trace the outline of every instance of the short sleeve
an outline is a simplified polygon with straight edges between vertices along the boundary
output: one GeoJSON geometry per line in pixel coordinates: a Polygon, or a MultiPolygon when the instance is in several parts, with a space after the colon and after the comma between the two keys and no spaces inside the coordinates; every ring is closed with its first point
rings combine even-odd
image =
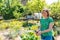
{"type": "Polygon", "coordinates": [[[50,24],[52,22],[54,22],[53,18],[50,17],[49,20],[50,24]]]}

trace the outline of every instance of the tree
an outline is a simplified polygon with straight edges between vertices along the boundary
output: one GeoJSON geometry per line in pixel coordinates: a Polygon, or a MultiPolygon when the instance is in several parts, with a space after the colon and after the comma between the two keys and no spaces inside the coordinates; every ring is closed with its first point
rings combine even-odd
{"type": "Polygon", "coordinates": [[[40,11],[44,8],[45,2],[44,0],[28,0],[28,2],[26,4],[26,9],[27,13],[31,13],[38,12],[42,12],[40,11]]]}
{"type": "Polygon", "coordinates": [[[20,0],[5,0],[2,2],[3,4],[1,7],[1,15],[2,15],[4,19],[8,19],[19,18],[17,16],[19,16],[20,17],[22,14],[24,10],[23,11],[23,7],[19,1],[20,0]],[[16,10],[16,14],[15,12],[16,10]],[[17,14],[19,15],[16,15],[17,14]]]}
{"type": "Polygon", "coordinates": [[[60,2],[58,2],[60,1],[56,2],[50,5],[49,7],[51,11],[51,15],[54,19],[56,21],[60,20],[60,2]]]}

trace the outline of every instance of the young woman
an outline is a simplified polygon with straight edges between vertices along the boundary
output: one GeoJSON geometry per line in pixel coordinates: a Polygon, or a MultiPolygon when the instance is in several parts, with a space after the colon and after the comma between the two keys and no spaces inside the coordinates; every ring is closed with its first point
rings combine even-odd
{"type": "Polygon", "coordinates": [[[37,35],[41,35],[42,40],[52,40],[52,31],[54,23],[53,19],[49,16],[49,10],[43,10],[42,13],[42,18],[40,20],[41,28],[40,26],[40,31],[37,32],[37,35]]]}

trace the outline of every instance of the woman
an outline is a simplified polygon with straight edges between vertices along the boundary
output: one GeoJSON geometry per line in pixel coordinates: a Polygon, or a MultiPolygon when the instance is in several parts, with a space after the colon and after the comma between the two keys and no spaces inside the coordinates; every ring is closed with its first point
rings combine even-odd
{"type": "Polygon", "coordinates": [[[37,35],[41,35],[42,40],[52,40],[52,31],[54,23],[53,20],[49,15],[49,10],[43,10],[42,13],[42,19],[41,17],[40,22],[41,26],[40,31],[37,32],[37,35]]]}

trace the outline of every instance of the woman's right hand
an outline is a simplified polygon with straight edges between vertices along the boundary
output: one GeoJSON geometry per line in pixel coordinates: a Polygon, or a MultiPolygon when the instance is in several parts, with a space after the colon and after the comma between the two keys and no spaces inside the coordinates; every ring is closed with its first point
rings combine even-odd
{"type": "Polygon", "coordinates": [[[36,35],[39,36],[40,34],[39,35],[39,30],[36,30],[36,35]]]}

